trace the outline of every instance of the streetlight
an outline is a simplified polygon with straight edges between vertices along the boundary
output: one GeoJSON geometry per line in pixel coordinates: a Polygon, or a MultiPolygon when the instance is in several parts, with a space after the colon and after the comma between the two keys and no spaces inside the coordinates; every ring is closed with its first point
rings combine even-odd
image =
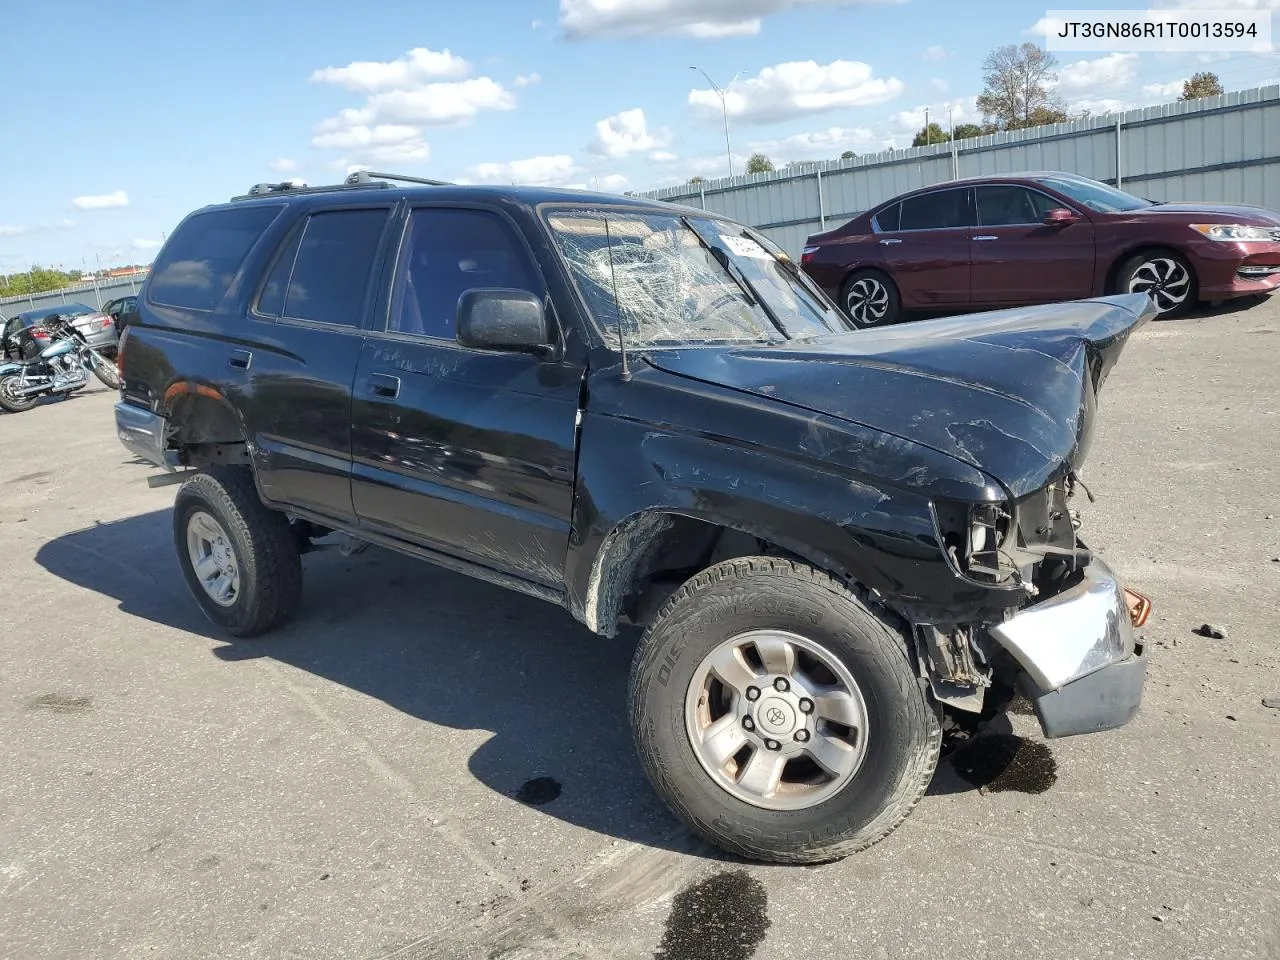
{"type": "MultiPolygon", "coordinates": [[[[721,100],[724,123],[726,146],[726,151],[729,167],[729,177],[734,177],[727,110],[726,95],[720,88],[702,68],[697,66],[690,66],[690,69],[701,73],[705,77],[721,100]]],[[[740,71],[728,82],[730,87],[744,71],[740,71]]]]}

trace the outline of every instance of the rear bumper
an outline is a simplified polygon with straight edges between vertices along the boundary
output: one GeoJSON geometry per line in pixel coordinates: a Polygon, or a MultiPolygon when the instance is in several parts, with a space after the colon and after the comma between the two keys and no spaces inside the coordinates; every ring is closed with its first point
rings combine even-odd
{"type": "Polygon", "coordinates": [[[113,325],[84,336],[88,345],[98,351],[109,353],[114,352],[118,345],[119,337],[113,325]]]}
{"type": "Polygon", "coordinates": [[[1024,609],[1001,624],[989,628],[990,635],[1017,661],[1024,671],[1019,683],[1032,702],[1046,737],[1061,737],[1111,729],[1128,723],[1136,713],[1141,700],[1146,671],[1146,654],[1135,640],[1128,603],[1120,579],[1096,556],[1083,571],[1083,579],[1071,588],[1024,609]]]}
{"type": "Polygon", "coordinates": [[[115,413],[117,436],[125,448],[140,459],[150,464],[171,469],[177,466],[176,452],[166,449],[166,420],[146,409],[121,401],[115,404],[115,413]]]}

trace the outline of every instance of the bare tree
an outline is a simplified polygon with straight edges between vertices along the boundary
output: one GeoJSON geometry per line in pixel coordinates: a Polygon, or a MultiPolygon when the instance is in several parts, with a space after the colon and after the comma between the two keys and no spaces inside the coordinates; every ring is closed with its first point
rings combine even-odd
{"type": "Polygon", "coordinates": [[[1216,96],[1221,96],[1225,91],[1217,75],[1207,71],[1197,73],[1184,82],[1182,92],[1179,100],[1185,101],[1216,96]]]}
{"type": "Polygon", "coordinates": [[[1053,54],[1032,43],[1026,42],[1019,45],[1005,45],[989,54],[983,64],[984,89],[976,104],[986,120],[992,120],[1005,130],[1067,121],[1063,99],[1053,91],[1057,78],[1056,72],[1057,60],[1053,54]]]}

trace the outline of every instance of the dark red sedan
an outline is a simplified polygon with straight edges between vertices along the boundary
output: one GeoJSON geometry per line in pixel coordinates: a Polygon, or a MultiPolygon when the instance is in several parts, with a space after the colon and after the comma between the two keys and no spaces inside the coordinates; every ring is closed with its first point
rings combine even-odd
{"type": "Polygon", "coordinates": [[[1270,293],[1280,287],[1280,214],[1256,206],[1152,202],[1073,173],[1047,172],[949,181],[889,200],[834,230],[809,237],[802,256],[803,269],[839,303],[858,327],[894,323],[902,310],[949,311],[1063,301],[1120,292],[1149,292],[1163,316],[1174,316],[1197,303],[1270,293]]]}

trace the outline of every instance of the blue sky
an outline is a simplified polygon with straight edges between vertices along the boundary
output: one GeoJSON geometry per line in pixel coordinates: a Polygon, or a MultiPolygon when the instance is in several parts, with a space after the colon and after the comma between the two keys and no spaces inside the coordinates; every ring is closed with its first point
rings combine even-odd
{"type": "MultiPolygon", "coordinates": [[[[1001,44],[1031,40],[1046,3],[1009,0],[485,0],[445,4],[389,0],[363,5],[322,0],[293,4],[240,0],[195,5],[136,0],[6,4],[0,42],[6,77],[0,95],[0,274],[35,263],[73,266],[150,261],[164,233],[192,208],[225,199],[256,182],[297,177],[312,183],[335,182],[356,165],[462,181],[537,182],[637,191],[728,172],[719,101],[694,65],[728,88],[736,171],[750,151],[761,148],[779,164],[908,145],[928,105],[936,119],[977,120],[973,107],[985,54],[1001,44]]],[[[1175,99],[1180,81],[1199,68],[1216,70],[1230,90],[1280,81],[1280,55],[1059,54],[1062,92],[1073,106],[1099,112],[1175,99]]],[[[1280,10],[1280,0],[1159,0],[1162,6],[1280,10]]],[[[1089,0],[1088,8],[1142,6],[1089,0]]]]}

